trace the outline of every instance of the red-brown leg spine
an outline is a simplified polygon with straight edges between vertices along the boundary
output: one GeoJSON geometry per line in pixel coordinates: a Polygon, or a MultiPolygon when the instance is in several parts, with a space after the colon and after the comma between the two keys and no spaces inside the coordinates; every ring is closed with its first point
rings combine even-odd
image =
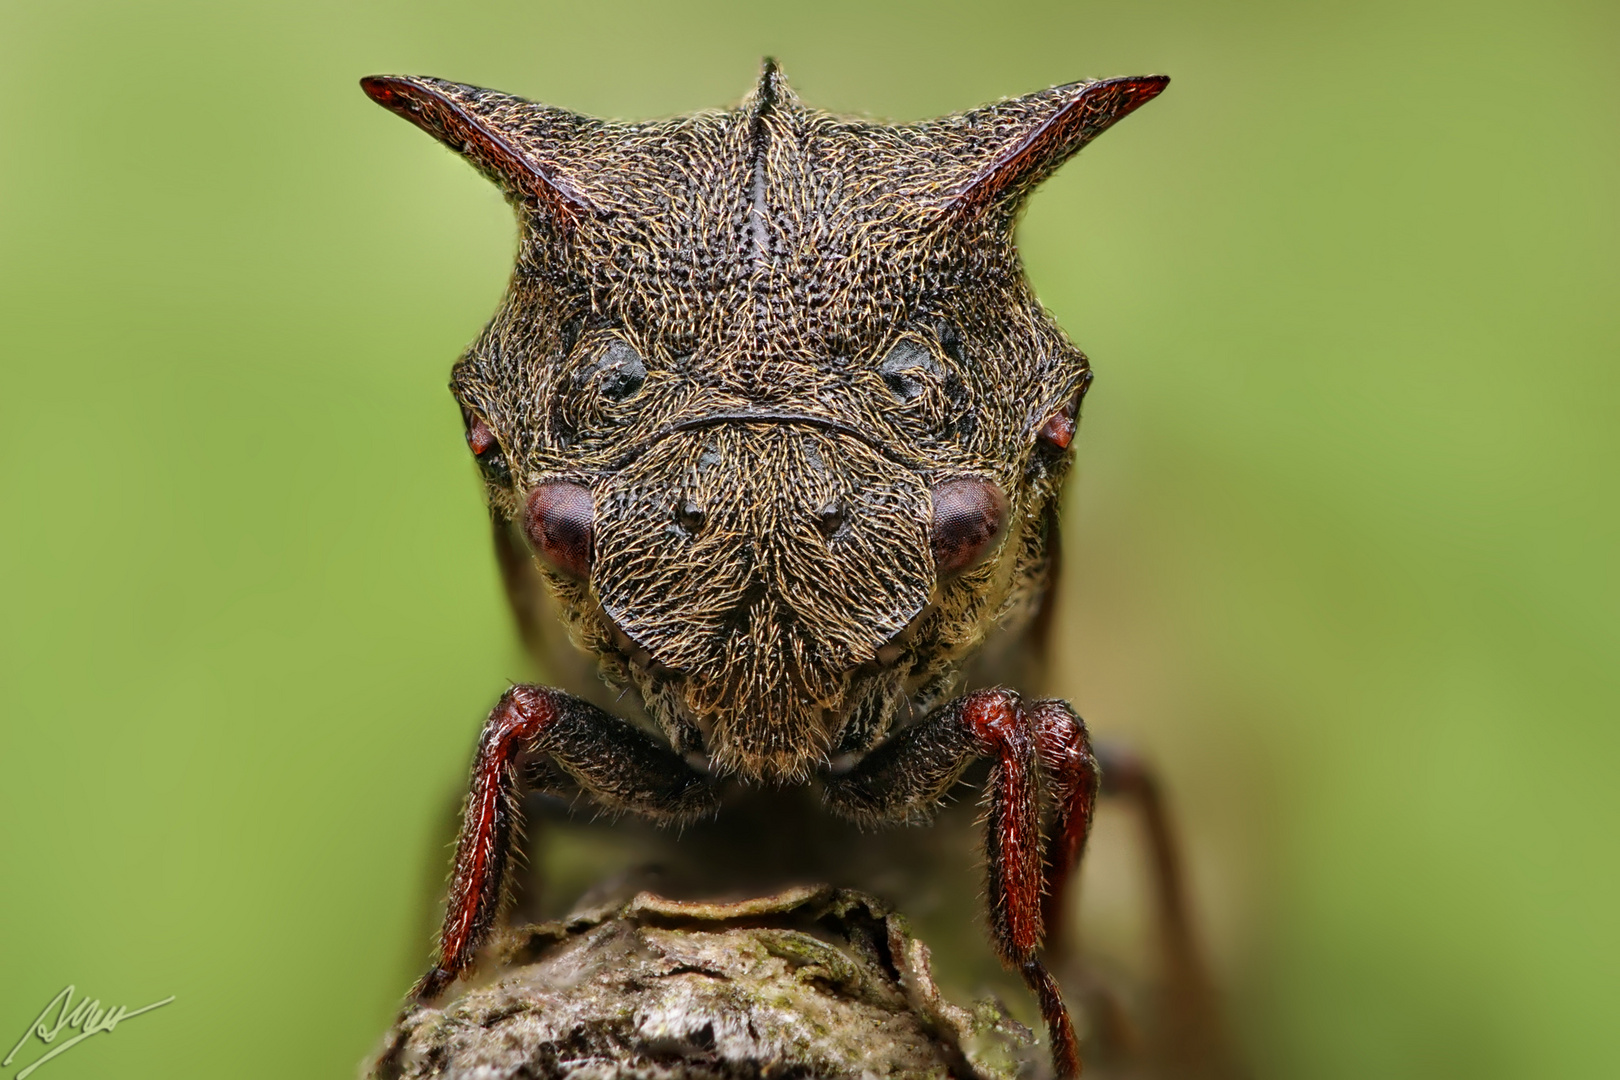
{"type": "Polygon", "coordinates": [[[471,965],[476,951],[496,919],[503,895],[504,871],[511,844],[519,781],[516,759],[525,747],[539,739],[558,716],[553,692],[534,686],[515,686],[502,697],[486,722],[475,758],[436,963],[414,986],[410,995],[418,1001],[431,1001],[471,965]]]}

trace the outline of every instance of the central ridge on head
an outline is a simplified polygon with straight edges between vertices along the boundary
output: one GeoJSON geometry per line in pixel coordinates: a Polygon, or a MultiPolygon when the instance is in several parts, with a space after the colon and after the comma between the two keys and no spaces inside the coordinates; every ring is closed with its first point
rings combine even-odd
{"type": "Polygon", "coordinates": [[[762,65],[760,81],[755,91],[750,132],[749,234],[753,242],[751,253],[755,272],[762,271],[769,266],[771,245],[770,216],[768,204],[768,170],[771,139],[769,121],[781,95],[792,96],[773,59],[767,58],[762,65]]]}

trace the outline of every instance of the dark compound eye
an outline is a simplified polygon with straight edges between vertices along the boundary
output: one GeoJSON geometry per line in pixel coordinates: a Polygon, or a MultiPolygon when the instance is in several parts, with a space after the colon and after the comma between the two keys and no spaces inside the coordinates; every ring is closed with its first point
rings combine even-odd
{"type": "Polygon", "coordinates": [[[485,478],[494,484],[510,485],[511,475],[509,465],[492,431],[482,419],[475,417],[468,417],[466,436],[469,447],[472,451],[485,478]]]}
{"type": "Polygon", "coordinates": [[[986,480],[962,478],[942,482],[932,489],[932,518],[930,537],[938,575],[942,578],[968,569],[982,560],[1001,538],[1008,520],[1008,500],[996,485],[986,480]]]}
{"type": "Polygon", "coordinates": [[[646,379],[646,367],[642,358],[628,342],[616,339],[608,345],[599,358],[579,375],[578,382],[583,385],[594,381],[603,396],[613,401],[624,401],[640,390],[646,379]]]}
{"type": "Polygon", "coordinates": [[[902,339],[893,346],[880,364],[878,370],[886,385],[896,398],[904,402],[914,401],[925,392],[928,380],[938,378],[941,374],[939,365],[926,347],[915,341],[902,339]]]}
{"type": "Polygon", "coordinates": [[[592,492],[582,484],[559,481],[539,484],[531,493],[526,504],[523,525],[534,552],[556,569],[580,579],[588,579],[594,552],[594,502],[592,492]]]}

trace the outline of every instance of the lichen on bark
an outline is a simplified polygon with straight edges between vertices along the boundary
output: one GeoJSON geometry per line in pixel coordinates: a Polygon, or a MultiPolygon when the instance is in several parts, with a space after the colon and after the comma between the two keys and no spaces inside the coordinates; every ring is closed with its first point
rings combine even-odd
{"type": "Polygon", "coordinates": [[[1034,1041],[1030,1032],[989,1000],[965,1009],[942,998],[934,981],[927,948],[892,910],[869,894],[815,885],[732,903],[675,902],[648,892],[576,913],[558,921],[508,931],[490,952],[487,980],[437,1007],[414,1007],[390,1030],[366,1074],[376,1080],[567,1078],[574,1080],[728,1080],[757,1077],[1010,1079],[1024,1071],[1034,1041]]]}

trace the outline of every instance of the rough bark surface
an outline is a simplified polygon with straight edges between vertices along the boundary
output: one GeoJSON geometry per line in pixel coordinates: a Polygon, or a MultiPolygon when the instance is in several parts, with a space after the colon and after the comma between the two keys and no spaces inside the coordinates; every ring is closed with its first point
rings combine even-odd
{"type": "Polygon", "coordinates": [[[546,924],[510,931],[492,952],[493,980],[435,1008],[414,1007],[393,1027],[366,1073],[377,1080],[563,1078],[585,1080],[787,1077],[866,1078],[954,1077],[1008,1080],[1024,1070],[1034,1040],[1030,1032],[988,1001],[967,1010],[942,999],[932,977],[927,948],[885,904],[865,894],[818,885],[725,905],[672,901],[647,892],[546,924]]]}

